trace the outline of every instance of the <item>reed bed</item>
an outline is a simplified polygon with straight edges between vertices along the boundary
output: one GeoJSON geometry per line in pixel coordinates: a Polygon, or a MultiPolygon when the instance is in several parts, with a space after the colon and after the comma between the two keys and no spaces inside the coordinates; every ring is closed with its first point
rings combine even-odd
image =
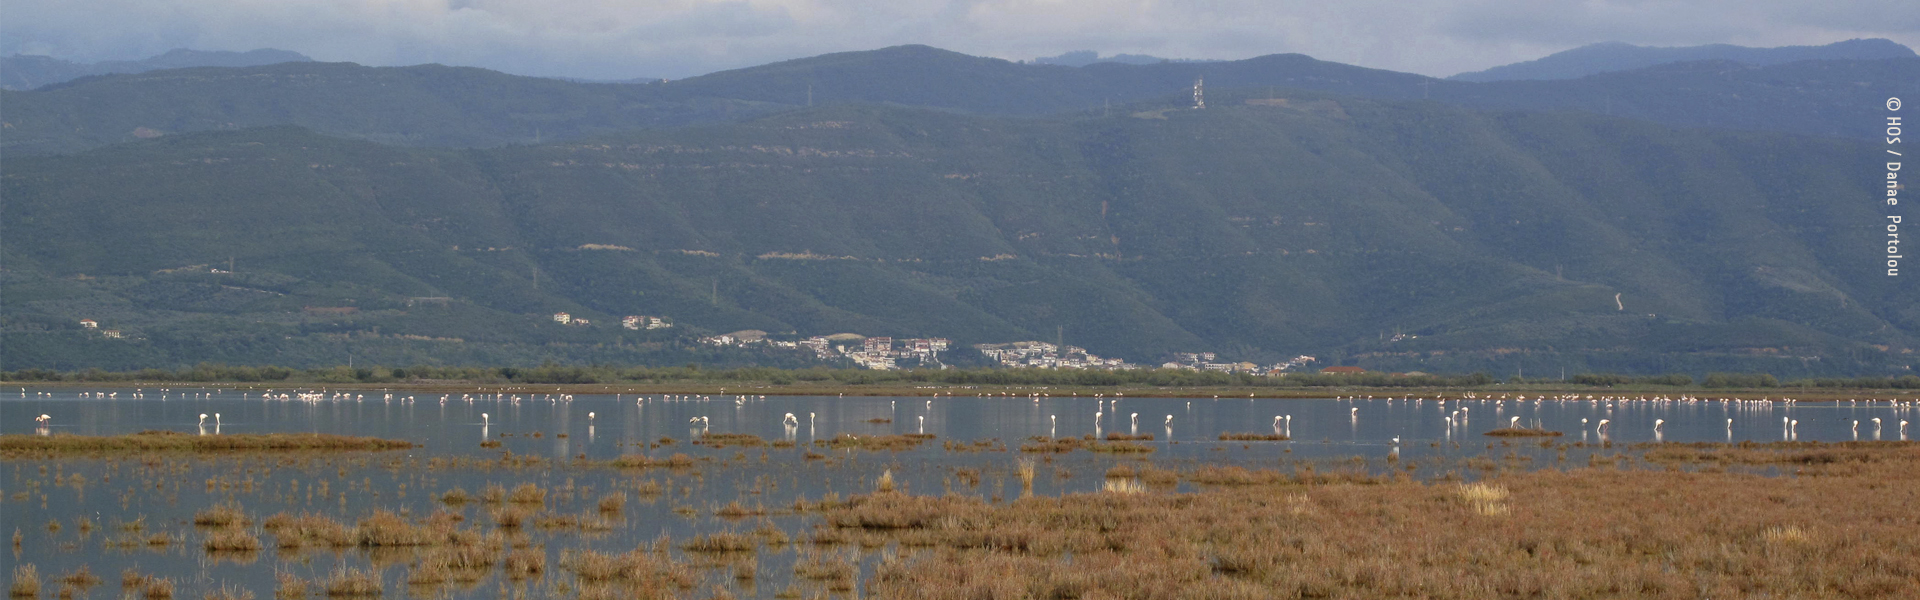
{"type": "Polygon", "coordinates": [[[1217,440],[1224,441],[1287,441],[1291,438],[1285,435],[1274,433],[1268,433],[1249,432],[1245,433],[1220,433],[1217,440]]]}
{"type": "Polygon", "coordinates": [[[390,451],[414,448],[415,443],[399,440],[311,433],[238,434],[232,435],[202,436],[172,431],[151,430],[133,434],[113,436],[88,436],[63,434],[48,436],[16,434],[0,435],[0,456],[9,459],[57,455],[163,452],[198,453],[390,451]]]}
{"type": "Polygon", "coordinates": [[[1798,597],[1867,598],[1912,597],[1920,565],[1920,516],[1911,510],[1912,490],[1920,489],[1920,446],[1904,443],[1815,448],[1783,445],[1724,449],[1748,453],[1753,464],[1796,464],[1797,477],[1773,477],[1723,470],[1593,468],[1502,473],[1474,483],[1425,483],[1361,473],[1253,470],[1217,466],[1180,474],[1187,481],[1218,483],[1188,495],[1137,491],[1023,498],[1003,504],[963,496],[860,495],[822,513],[823,528],[864,547],[894,543],[914,550],[881,562],[864,587],[875,597],[922,599],[1005,597],[1068,598],[1485,597],[1798,597]],[[1840,451],[1864,453],[1857,459],[1806,463],[1802,453],[1840,451]]]}
{"type": "Polygon", "coordinates": [[[812,443],[816,446],[839,450],[901,451],[915,448],[925,442],[936,438],[931,434],[873,435],[863,436],[844,433],[827,440],[816,440],[812,443]]]}
{"type": "Polygon", "coordinates": [[[691,442],[695,445],[703,445],[713,448],[723,448],[731,446],[752,447],[766,446],[767,442],[762,438],[756,435],[740,433],[710,433],[702,435],[691,442]]]}
{"type": "Polygon", "coordinates": [[[1497,437],[1558,437],[1564,435],[1562,432],[1549,430],[1543,428],[1509,427],[1495,429],[1487,431],[1482,435],[1497,437]]]}

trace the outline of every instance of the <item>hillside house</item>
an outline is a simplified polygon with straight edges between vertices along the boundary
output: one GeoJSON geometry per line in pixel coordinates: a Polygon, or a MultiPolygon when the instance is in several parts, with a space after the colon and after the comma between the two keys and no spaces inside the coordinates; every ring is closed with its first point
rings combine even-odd
{"type": "Polygon", "coordinates": [[[102,331],[102,335],[106,338],[117,339],[123,338],[122,330],[112,329],[102,331]]]}
{"type": "Polygon", "coordinates": [[[568,324],[573,321],[572,317],[568,313],[562,312],[558,312],[552,315],[553,322],[554,321],[561,324],[568,324]]]}
{"type": "Polygon", "coordinates": [[[78,322],[83,328],[90,329],[97,329],[98,325],[97,321],[90,319],[83,319],[78,322]]]}

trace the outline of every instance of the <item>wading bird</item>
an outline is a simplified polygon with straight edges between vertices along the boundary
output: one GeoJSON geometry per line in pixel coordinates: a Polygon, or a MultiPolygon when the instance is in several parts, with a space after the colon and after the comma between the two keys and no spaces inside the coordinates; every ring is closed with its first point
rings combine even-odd
{"type": "Polygon", "coordinates": [[[35,419],[37,423],[43,426],[47,425],[51,420],[51,416],[47,414],[43,414],[35,419]]]}
{"type": "Polygon", "coordinates": [[[208,415],[202,412],[199,416],[199,420],[198,424],[204,427],[204,422],[208,415]]]}
{"type": "Polygon", "coordinates": [[[797,418],[793,413],[786,413],[783,419],[783,424],[787,426],[797,426],[798,423],[797,418]]]}
{"type": "Polygon", "coordinates": [[[483,426],[490,425],[490,416],[486,413],[482,413],[483,422],[483,426]]]}

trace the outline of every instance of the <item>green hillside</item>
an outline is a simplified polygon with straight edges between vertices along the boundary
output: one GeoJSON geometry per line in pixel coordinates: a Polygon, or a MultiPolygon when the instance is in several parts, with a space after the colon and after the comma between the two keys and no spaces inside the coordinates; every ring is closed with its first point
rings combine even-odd
{"type": "Polygon", "coordinates": [[[1920,58],[1798,62],[1757,68],[1726,62],[1683,63],[1562,81],[1462,82],[1331,63],[1292,53],[1235,61],[1140,65],[1101,63],[1080,67],[1013,63],[916,45],[831,54],[662,83],[598,84],[515,76],[479,69],[429,65],[379,69],[344,63],[291,63],[245,68],[198,68],[91,77],[32,91],[0,90],[5,126],[0,149],[10,155],[65,153],[159,135],[292,124],[329,135],[414,147],[491,147],[570,140],[628,130],[740,121],[779,111],[834,104],[868,104],[929,107],[985,115],[1042,116],[1073,112],[1110,114],[1113,105],[1146,102],[1185,104],[1195,80],[1203,77],[1214,94],[1292,95],[1308,91],[1387,100],[1428,99],[1476,108],[1583,111],[1681,125],[1780,131],[1854,138],[1870,137],[1884,97],[1920,95],[1920,58]]]}
{"type": "Polygon", "coordinates": [[[1116,107],[1109,116],[1014,118],[836,104],[724,124],[612,134],[568,143],[475,150],[403,149],[283,127],[169,136],[64,156],[10,159],[4,178],[6,369],[217,360],[240,363],[337,364],[339,352],[374,352],[386,361],[748,362],[754,357],[701,355],[680,334],[752,328],[778,333],[944,336],[963,344],[1063,337],[1098,354],[1155,362],[1169,352],[1211,350],[1254,361],[1307,353],[1373,365],[1490,368],[1545,355],[1626,371],[1786,364],[1811,372],[1882,373],[1909,363],[1920,321],[1920,293],[1878,273],[1870,255],[1878,214],[1865,202],[1875,147],[1860,141],[1690,130],[1579,113],[1480,113],[1435,102],[1385,102],[1296,93],[1272,99],[1266,91],[1215,93],[1207,110],[1165,109],[1166,100],[1116,107]],[[623,314],[668,315],[684,326],[670,333],[622,332],[609,326],[623,314]],[[73,331],[81,317],[135,333],[136,340],[99,340],[73,331]],[[545,317],[563,309],[602,326],[564,328],[545,317]],[[409,303],[408,297],[453,297],[446,305],[409,303]],[[355,307],[350,316],[308,307],[355,307]]]}

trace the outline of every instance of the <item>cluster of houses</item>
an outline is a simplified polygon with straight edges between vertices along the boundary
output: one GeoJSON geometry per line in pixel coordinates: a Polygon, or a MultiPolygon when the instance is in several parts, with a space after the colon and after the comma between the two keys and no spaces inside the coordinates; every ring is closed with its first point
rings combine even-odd
{"type": "Polygon", "coordinates": [[[1316,357],[1303,355],[1273,365],[1260,365],[1249,362],[1216,362],[1217,354],[1209,352],[1200,353],[1174,353],[1171,360],[1160,365],[1162,369],[1208,371],[1235,373],[1247,373],[1259,375],[1277,375],[1304,369],[1311,363],[1316,361],[1316,357]]]}
{"type": "Polygon", "coordinates": [[[866,337],[857,350],[845,345],[836,347],[836,351],[845,357],[866,368],[877,370],[887,370],[901,368],[901,362],[908,361],[923,367],[945,367],[938,359],[938,353],[948,350],[951,342],[945,338],[909,338],[898,340],[888,337],[866,337]]]}
{"type": "Polygon", "coordinates": [[[897,369],[910,366],[946,368],[939,360],[939,353],[949,350],[951,343],[947,338],[913,338],[869,337],[848,333],[825,336],[815,336],[796,341],[770,340],[766,332],[758,330],[745,330],[700,338],[699,343],[717,346],[745,347],[763,345],[778,348],[805,350],[822,360],[846,359],[866,368],[878,370],[897,369]]]}
{"type": "Polygon", "coordinates": [[[87,330],[98,331],[103,338],[120,339],[124,337],[123,331],[116,329],[99,329],[99,323],[92,319],[83,319],[78,322],[82,328],[87,330]]]}
{"type": "Polygon", "coordinates": [[[1063,346],[1039,341],[1024,341],[1001,344],[977,344],[973,347],[990,359],[1003,366],[1021,368],[1084,369],[1128,369],[1139,368],[1120,359],[1103,358],[1087,352],[1084,348],[1068,345],[1063,346]]]}
{"type": "MultiPolygon", "coordinates": [[[[671,328],[673,324],[664,317],[635,315],[629,315],[622,318],[621,327],[630,330],[647,330],[671,328]]],[[[576,318],[565,312],[557,312],[552,315],[552,320],[563,325],[580,326],[591,326],[590,320],[585,318],[576,318]]]]}

